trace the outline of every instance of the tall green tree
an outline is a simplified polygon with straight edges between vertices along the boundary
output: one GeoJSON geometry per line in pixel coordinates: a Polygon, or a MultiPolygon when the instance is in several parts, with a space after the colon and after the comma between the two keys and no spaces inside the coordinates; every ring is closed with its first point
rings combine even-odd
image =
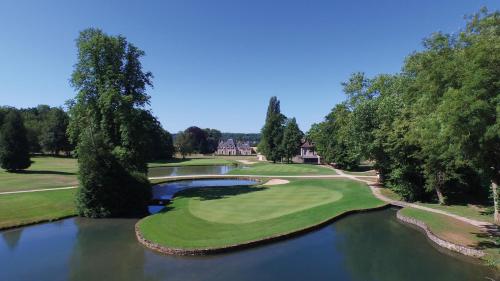
{"type": "Polygon", "coordinates": [[[140,127],[136,129],[143,131],[142,135],[145,136],[142,138],[144,150],[145,150],[146,154],[147,161],[163,160],[172,158],[174,153],[173,141],[170,133],[164,129],[161,124],[155,116],[148,110],[139,110],[138,119],[137,123],[140,127]]]}
{"type": "Polygon", "coordinates": [[[293,157],[299,154],[300,150],[300,146],[304,135],[302,131],[299,128],[295,118],[287,119],[285,126],[283,135],[282,148],[283,153],[285,158],[288,163],[290,163],[293,157]]]}
{"type": "Polygon", "coordinates": [[[352,130],[353,130],[351,119],[352,113],[346,103],[342,103],[335,106],[329,114],[325,118],[323,122],[313,126],[311,130],[309,131],[308,136],[315,144],[317,153],[328,163],[333,163],[338,167],[348,169],[352,169],[358,166],[360,159],[360,155],[358,147],[354,143],[352,130]]]}
{"type": "Polygon", "coordinates": [[[76,143],[79,162],[80,186],[78,193],[78,210],[81,215],[96,217],[117,216],[144,211],[146,202],[142,196],[137,196],[137,193],[150,194],[150,190],[142,178],[136,177],[138,173],[146,174],[148,154],[144,144],[147,137],[140,117],[142,109],[149,104],[150,97],[146,92],[147,86],[152,86],[152,73],[143,71],[140,59],[145,53],[130,43],[122,36],[110,36],[98,29],[90,29],[83,30],[76,41],[78,50],[78,60],[74,67],[71,82],[78,93],[73,101],[69,103],[71,116],[68,131],[72,141],[76,143]],[[116,175],[120,175],[128,180],[115,185],[116,175]],[[96,167],[100,170],[94,173],[90,171],[96,167]],[[110,196],[118,196],[111,200],[110,196]]]}
{"type": "Polygon", "coordinates": [[[184,159],[186,155],[193,153],[192,141],[191,140],[189,135],[185,132],[182,131],[177,134],[176,133],[174,144],[175,142],[175,147],[177,151],[182,157],[184,159]]]}
{"type": "Polygon", "coordinates": [[[206,132],[207,138],[207,146],[206,153],[213,153],[217,150],[219,142],[222,138],[222,134],[219,130],[207,128],[203,130],[206,132]]]}
{"type": "Polygon", "coordinates": [[[39,137],[39,141],[44,151],[48,151],[53,153],[57,155],[61,151],[69,152],[72,148],[72,147],[67,136],[67,129],[69,121],[69,116],[60,108],[53,108],[47,115],[47,117],[43,125],[42,131],[39,137]]]}
{"type": "Polygon", "coordinates": [[[488,13],[486,9],[472,17],[464,31],[460,34],[457,51],[460,61],[464,62],[462,66],[463,72],[460,76],[460,84],[456,87],[447,90],[443,95],[443,99],[437,110],[437,115],[446,137],[457,158],[478,170],[491,182],[491,192],[494,205],[494,218],[496,223],[500,224],[498,184],[500,184],[500,12],[488,13]]]}
{"type": "Polygon", "coordinates": [[[203,154],[208,153],[208,135],[207,131],[195,126],[192,126],[187,128],[184,132],[188,138],[190,142],[190,146],[193,152],[199,153],[203,154]]]}
{"type": "Polygon", "coordinates": [[[261,140],[258,147],[259,151],[269,160],[275,163],[283,158],[282,143],[283,136],[284,122],[286,118],[281,112],[280,107],[280,101],[274,96],[270,98],[265,123],[261,131],[261,140]]]}
{"type": "Polygon", "coordinates": [[[26,130],[24,126],[22,118],[20,114],[17,110],[10,110],[4,117],[0,132],[0,167],[10,172],[14,172],[28,168],[31,164],[29,153],[29,146],[26,134],[26,130]]]}
{"type": "Polygon", "coordinates": [[[93,128],[84,128],[77,149],[79,168],[78,176],[80,183],[80,187],[77,192],[76,204],[79,215],[94,218],[129,216],[139,216],[147,213],[147,206],[151,197],[151,190],[149,182],[144,174],[133,171],[129,171],[113,153],[111,148],[100,131],[93,128]]]}

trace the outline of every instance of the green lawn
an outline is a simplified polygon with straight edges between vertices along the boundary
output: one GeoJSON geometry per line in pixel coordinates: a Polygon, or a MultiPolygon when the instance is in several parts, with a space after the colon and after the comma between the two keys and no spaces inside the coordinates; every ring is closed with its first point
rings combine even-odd
{"type": "Polygon", "coordinates": [[[284,164],[276,163],[276,164],[265,162],[261,162],[252,165],[248,167],[235,169],[229,172],[228,174],[239,175],[261,175],[265,176],[269,175],[273,176],[304,175],[336,175],[335,171],[329,168],[317,165],[307,164],[284,164]]]}
{"type": "Polygon", "coordinates": [[[366,185],[351,180],[297,179],[283,185],[243,187],[207,188],[187,190],[179,193],[172,203],[165,208],[163,212],[147,217],[139,222],[139,227],[145,238],[156,243],[170,247],[189,249],[211,247],[219,247],[266,238],[275,235],[293,232],[325,221],[351,210],[367,209],[381,206],[385,204],[374,197],[366,185]]]}
{"type": "Polygon", "coordinates": [[[437,203],[420,203],[419,201],[418,205],[420,205],[449,212],[450,213],[469,218],[473,219],[487,222],[494,223],[493,210],[493,206],[483,206],[470,204],[462,205],[441,205],[437,203]]]}
{"type": "MultiPolygon", "coordinates": [[[[435,209],[446,211],[453,214],[472,219],[493,223],[494,222],[493,215],[493,206],[483,206],[471,204],[459,205],[455,204],[453,205],[441,205],[437,203],[429,203],[415,202],[415,204],[435,209]]],[[[381,193],[385,196],[393,200],[404,201],[401,197],[393,191],[387,188],[382,188],[381,193]]]]}
{"type": "Polygon", "coordinates": [[[487,254],[483,259],[489,264],[500,268],[500,238],[480,229],[477,227],[444,215],[429,212],[413,208],[405,208],[400,211],[405,216],[414,218],[425,223],[435,235],[445,240],[462,245],[481,249],[487,254]]]}
{"type": "Polygon", "coordinates": [[[392,200],[399,201],[404,201],[402,197],[401,196],[390,189],[388,188],[381,188],[380,190],[382,195],[386,196],[387,197],[392,200]]]}
{"type": "Polygon", "coordinates": [[[10,227],[50,220],[54,220],[60,218],[70,216],[76,214],[74,199],[76,189],[49,191],[6,195],[0,195],[0,229],[10,227]]]}
{"type": "MultiPolygon", "coordinates": [[[[78,185],[77,174],[78,167],[76,159],[72,158],[45,156],[35,156],[30,159],[34,162],[27,170],[17,173],[10,173],[0,169],[0,192],[41,189],[74,186],[78,185]]],[[[233,160],[221,158],[211,158],[205,157],[203,158],[197,158],[175,159],[168,161],[149,163],[149,167],[174,166],[190,166],[213,165],[232,165],[236,163],[236,159],[233,160]]]]}
{"type": "Polygon", "coordinates": [[[26,171],[18,173],[9,173],[4,170],[0,169],[0,192],[39,189],[74,186],[78,184],[76,173],[77,173],[77,160],[72,158],[41,156],[31,157],[33,163],[26,171]]]}
{"type": "Polygon", "coordinates": [[[163,167],[186,166],[200,166],[223,165],[232,165],[238,163],[234,160],[232,160],[221,158],[211,158],[205,157],[203,158],[188,158],[184,159],[180,158],[175,158],[170,160],[153,162],[148,164],[148,167],[152,168],[155,167],[163,167]]]}

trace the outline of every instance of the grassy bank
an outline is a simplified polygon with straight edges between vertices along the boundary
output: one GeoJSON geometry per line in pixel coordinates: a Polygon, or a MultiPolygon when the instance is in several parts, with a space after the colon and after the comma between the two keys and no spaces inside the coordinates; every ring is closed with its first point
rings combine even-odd
{"type": "Polygon", "coordinates": [[[309,164],[282,164],[276,163],[276,164],[264,162],[260,162],[244,168],[235,169],[229,172],[229,174],[240,175],[269,175],[273,176],[304,175],[336,175],[335,171],[329,168],[321,166],[309,164]]]}
{"type": "Polygon", "coordinates": [[[447,216],[413,208],[405,208],[400,211],[405,216],[410,217],[418,220],[424,222],[435,235],[444,240],[457,244],[483,250],[487,255],[483,258],[487,264],[494,266],[500,269],[500,238],[493,235],[492,231],[484,230],[480,228],[447,216]]]}
{"type": "Polygon", "coordinates": [[[28,193],[5,195],[0,195],[0,229],[56,219],[69,216],[76,214],[74,199],[76,189],[70,189],[68,190],[47,191],[28,193]]]}
{"type": "Polygon", "coordinates": [[[148,163],[148,167],[152,168],[157,167],[164,167],[187,166],[201,166],[224,165],[232,165],[238,163],[236,160],[233,160],[221,158],[211,158],[205,157],[203,158],[184,158],[186,159],[179,158],[175,158],[168,160],[154,162],[148,163]]]}
{"type": "Polygon", "coordinates": [[[10,173],[0,169],[0,192],[37,189],[52,188],[74,186],[78,184],[77,177],[77,160],[72,158],[40,156],[30,158],[33,162],[29,169],[18,173],[10,173]]]}
{"type": "MultiPolygon", "coordinates": [[[[461,204],[441,205],[437,203],[431,203],[415,202],[415,204],[435,209],[441,210],[457,215],[467,218],[481,221],[493,223],[494,222],[493,215],[493,206],[487,206],[471,204],[461,204]]],[[[381,189],[381,193],[385,196],[393,200],[405,201],[400,196],[391,190],[387,188],[381,189]]]]}
{"type": "Polygon", "coordinates": [[[367,209],[385,205],[374,197],[366,185],[348,180],[307,180],[292,180],[289,184],[270,186],[210,188],[194,189],[181,192],[163,212],[148,217],[139,222],[139,229],[146,239],[164,246],[170,247],[190,249],[212,247],[220,247],[257,240],[276,235],[293,232],[317,224],[351,210],[367,209]]]}

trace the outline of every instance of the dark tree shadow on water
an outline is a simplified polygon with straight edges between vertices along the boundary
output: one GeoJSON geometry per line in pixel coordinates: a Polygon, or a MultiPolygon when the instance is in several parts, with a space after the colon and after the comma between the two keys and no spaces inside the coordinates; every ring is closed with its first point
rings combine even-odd
{"type": "Polygon", "coordinates": [[[21,238],[22,233],[24,229],[25,228],[20,228],[18,229],[8,230],[1,233],[0,234],[1,238],[2,237],[9,249],[14,250],[17,246],[21,238]]]}
{"type": "Polygon", "coordinates": [[[175,196],[178,197],[192,198],[196,197],[201,199],[199,200],[213,200],[225,198],[249,193],[262,191],[268,189],[267,187],[242,186],[241,186],[230,186],[226,187],[216,187],[196,188],[185,190],[180,192],[175,196]]]}

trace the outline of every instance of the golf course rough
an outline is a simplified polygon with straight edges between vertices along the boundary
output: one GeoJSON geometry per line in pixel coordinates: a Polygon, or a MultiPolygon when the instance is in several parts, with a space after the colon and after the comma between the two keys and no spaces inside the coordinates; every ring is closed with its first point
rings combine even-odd
{"type": "Polygon", "coordinates": [[[179,192],[171,203],[160,212],[140,220],[136,225],[136,235],[139,241],[147,247],[166,254],[187,255],[200,255],[224,252],[248,247],[293,236],[319,227],[350,213],[373,209],[384,208],[386,204],[373,196],[368,186],[358,182],[342,179],[294,179],[287,184],[268,186],[244,186],[190,189],[179,192]]]}

